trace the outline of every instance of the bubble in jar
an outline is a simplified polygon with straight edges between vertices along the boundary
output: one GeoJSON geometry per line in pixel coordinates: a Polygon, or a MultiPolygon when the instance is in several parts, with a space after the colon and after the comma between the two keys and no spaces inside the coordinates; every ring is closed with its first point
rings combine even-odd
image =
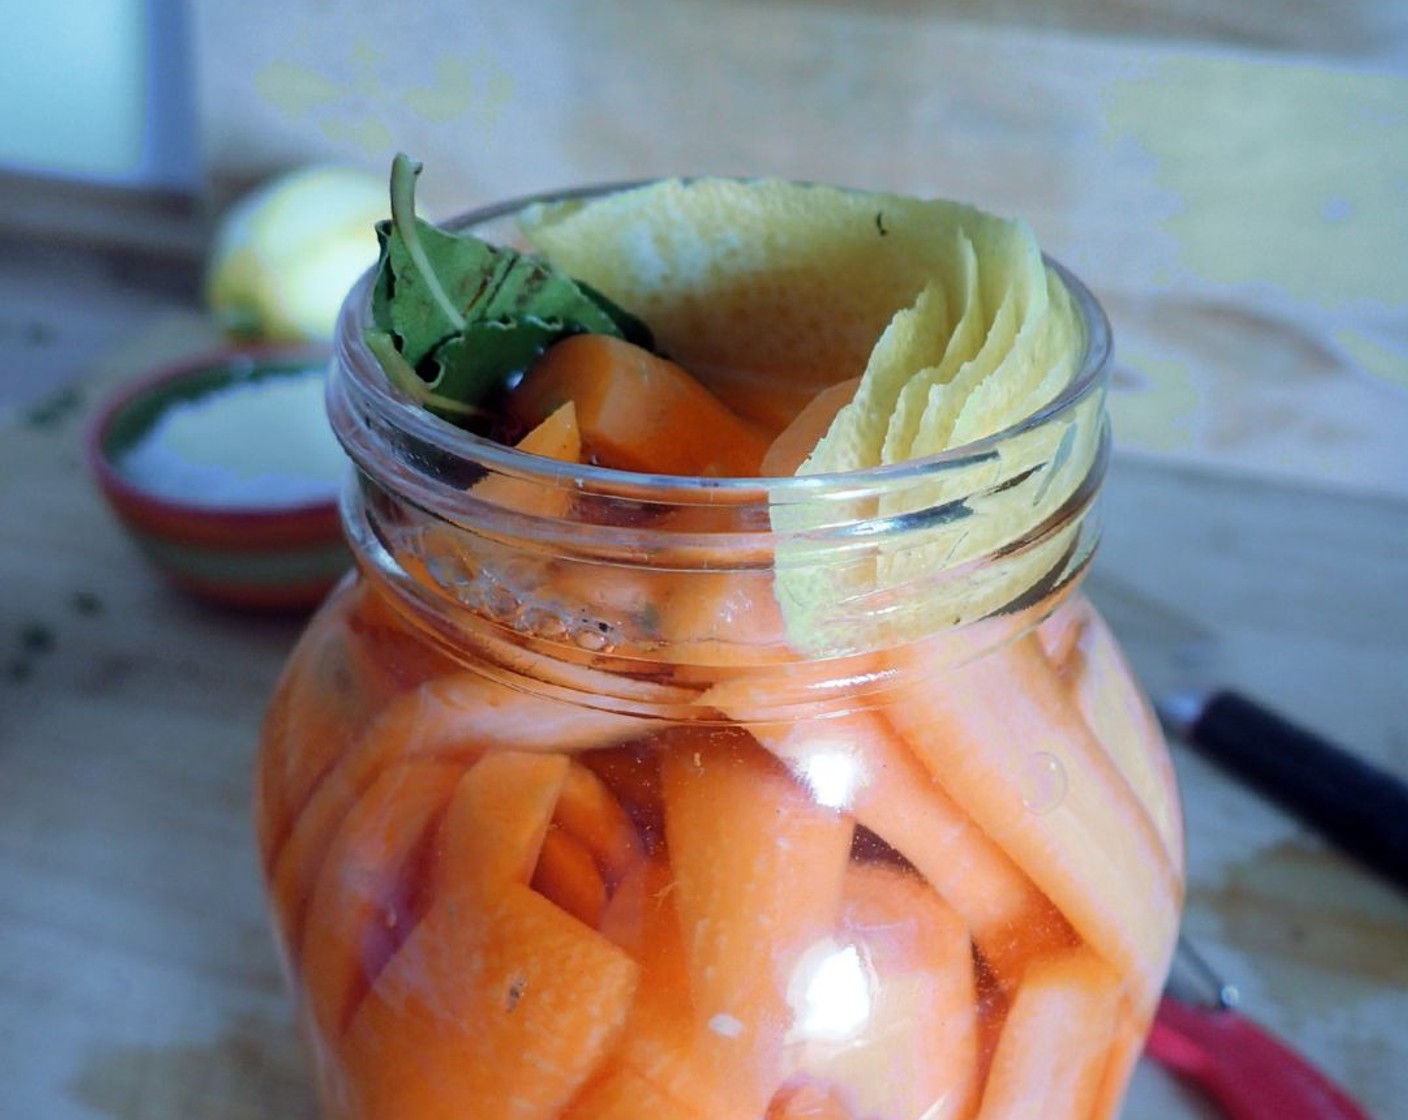
{"type": "Polygon", "coordinates": [[[1056,809],[1065,798],[1068,783],[1066,771],[1059,758],[1049,752],[1037,751],[1029,755],[1023,766],[1020,778],[1023,805],[1034,815],[1043,815],[1056,809]]]}
{"type": "Polygon", "coordinates": [[[610,652],[615,647],[615,634],[613,628],[607,623],[603,621],[583,620],[572,636],[573,642],[580,648],[589,652],[610,652]]]}
{"type": "Polygon", "coordinates": [[[511,622],[518,614],[524,605],[509,587],[495,582],[485,587],[482,594],[482,609],[490,617],[503,622],[511,622]]]}
{"type": "Polygon", "coordinates": [[[568,633],[567,623],[558,613],[543,607],[527,607],[522,614],[520,620],[523,629],[536,637],[550,639],[560,639],[568,633]]]}
{"type": "Polygon", "coordinates": [[[462,597],[466,589],[472,587],[477,575],[458,557],[435,551],[425,551],[425,566],[432,579],[440,586],[453,592],[458,597],[462,597]]]}

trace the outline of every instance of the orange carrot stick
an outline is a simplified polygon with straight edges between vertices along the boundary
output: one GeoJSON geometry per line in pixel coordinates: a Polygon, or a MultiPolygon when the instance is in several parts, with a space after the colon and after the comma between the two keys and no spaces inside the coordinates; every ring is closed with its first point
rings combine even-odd
{"type": "Polygon", "coordinates": [[[458,765],[405,765],[386,771],[349,813],[333,841],[308,904],[302,939],[296,950],[301,987],[321,1038],[339,1037],[358,998],[409,931],[414,884],[409,881],[415,853],[443,809],[462,772],[458,765]]]}
{"type": "Polygon", "coordinates": [[[673,894],[681,928],[698,1030],[694,1048],[746,1110],[760,1116],[781,1082],[783,1035],[797,1012],[790,1002],[796,970],[806,953],[829,936],[837,920],[854,829],[850,816],[815,802],[807,791],[740,729],[685,726],[670,733],[661,773],[666,812],[666,834],[676,885],[673,894]]]}
{"type": "Polygon", "coordinates": [[[298,945],[303,911],[331,840],[343,818],[383,770],[408,761],[456,761],[468,766],[486,750],[488,736],[473,734],[475,728],[489,726],[496,709],[487,705],[481,711],[474,702],[481,694],[481,678],[469,673],[438,679],[397,697],[371,724],[352,748],[339,744],[340,753],[327,773],[313,786],[305,804],[299,807],[287,839],[272,856],[269,886],[287,945],[298,945]]]}
{"type": "MultiPolygon", "coordinates": [[[[552,489],[542,484],[504,474],[483,478],[470,488],[475,497],[504,508],[545,517],[562,517],[570,506],[573,494],[569,488],[552,489]]],[[[550,413],[515,445],[519,451],[567,462],[579,462],[582,457],[582,442],[574,404],[569,400],[550,413]]]]}
{"type": "Polygon", "coordinates": [[[509,396],[506,408],[511,419],[534,426],[569,400],[575,404],[584,451],[593,460],[618,469],[677,475],[755,476],[767,447],[767,437],[737,416],[681,367],[623,340],[605,335],[579,334],[555,343],[535,362],[509,396]]]}
{"type": "Polygon", "coordinates": [[[682,665],[743,666],[766,664],[791,655],[780,610],[773,592],[773,575],[769,570],[728,572],[693,572],[674,580],[656,602],[659,631],[666,657],[682,665]]]}
{"type": "Polygon", "coordinates": [[[552,827],[545,836],[531,882],[533,889],[591,928],[597,928],[606,905],[608,894],[606,884],[590,850],[573,834],[558,827],[552,827]]]}
{"type": "Polygon", "coordinates": [[[637,984],[638,966],[615,946],[526,886],[508,885],[490,897],[447,889],[387,966],[354,1017],[339,1052],[349,1114],[361,1120],[457,1120],[462,1117],[513,1117],[525,1120],[555,1120],[590,1077],[617,1040],[637,984]]]}
{"type": "Polygon", "coordinates": [[[283,944],[291,954],[296,954],[301,943],[306,909],[329,846],[343,820],[355,805],[363,791],[349,788],[336,776],[323,781],[305,809],[296,819],[287,840],[278,851],[268,875],[268,887],[272,910],[283,944]]]}
{"type": "Polygon", "coordinates": [[[1119,1013],[1121,989],[1118,976],[1096,955],[1084,949],[1034,963],[1024,978],[1007,1017],[991,1067],[978,1114],[979,1120],[1088,1120],[1106,1067],[1119,1013]]]}
{"type": "Polygon", "coordinates": [[[1153,1006],[1165,975],[1177,927],[1180,892],[1176,876],[1144,813],[1054,676],[1035,637],[1029,637],[935,677],[925,664],[909,664],[913,651],[896,652],[899,686],[885,713],[935,780],[1048,896],[1075,929],[1115,970],[1135,976],[1137,1006],[1153,1006]]]}
{"type": "Polygon", "coordinates": [[[849,848],[850,826],[839,816],[811,805],[792,781],[738,730],[682,730],[670,733],[664,787],[673,866],[651,858],[629,873],[609,903],[601,931],[641,960],[642,981],[619,1047],[566,1116],[587,1120],[757,1120],[776,1091],[783,1033],[792,1014],[785,1001],[795,963],[808,946],[825,940],[840,911],[839,883],[829,891],[827,868],[841,878],[849,848]],[[719,1010],[719,993],[748,987],[747,977],[727,973],[741,966],[760,976],[761,989],[731,998],[731,1009],[719,1010]],[[721,1044],[746,1020],[755,1037],[736,1049],[721,1044]],[[773,1067],[766,1073],[749,1069],[754,1045],[773,1067]],[[814,884],[831,899],[825,906],[806,896],[814,884]],[[687,896],[689,917],[682,925],[680,904],[687,896]],[[742,958],[728,959],[733,944],[741,945],[742,958]],[[748,790],[733,804],[738,785],[748,790]]]}
{"type": "Polygon", "coordinates": [[[783,431],[818,393],[822,392],[834,378],[834,372],[826,369],[814,370],[780,368],[752,369],[690,364],[691,372],[736,414],[774,436],[783,431]]]}
{"type": "Polygon", "coordinates": [[[675,909],[673,872],[662,860],[648,859],[630,870],[609,902],[601,920],[600,932],[638,961],[641,969],[640,982],[619,1043],[594,1079],[566,1112],[564,1117],[583,1120],[753,1120],[736,1106],[692,1046],[695,1024],[681,934],[675,909]]]}
{"type": "Polygon", "coordinates": [[[581,435],[573,402],[568,400],[546,416],[539,424],[515,444],[518,450],[567,462],[579,461],[581,454],[581,435]]]}
{"type": "Polygon", "coordinates": [[[726,714],[736,722],[748,724],[778,724],[826,718],[865,703],[889,670],[883,658],[873,653],[854,654],[839,658],[811,660],[788,650],[772,650],[756,667],[743,663],[727,666],[734,671],[714,671],[709,674],[707,691],[698,698],[700,704],[726,714]]]}
{"type": "Polygon", "coordinates": [[[273,857],[271,879],[280,910],[306,895],[334,828],[352,805],[386,767],[405,761],[455,761],[467,766],[485,753],[498,750],[552,751],[581,749],[627,740],[641,733],[646,721],[518,691],[470,671],[434,679],[395,698],[313,788],[282,847],[273,857]]]}
{"type": "Polygon", "coordinates": [[[962,918],[999,982],[1010,986],[1032,956],[1074,943],[1074,935],[1067,923],[1031,881],[937,784],[886,721],[872,712],[858,711],[798,722],[749,724],[749,730],[769,751],[781,759],[818,801],[846,810],[908,860],[962,918]]]}
{"type": "Polygon", "coordinates": [[[688,1003],[688,977],[685,967],[681,936],[673,899],[674,883],[673,873],[665,860],[650,857],[633,867],[623,880],[609,902],[599,927],[601,933],[641,963],[643,979],[652,983],[642,986],[638,1002],[661,995],[675,1006],[688,1003]]]}
{"type": "Polygon", "coordinates": [[[566,775],[566,758],[505,751],[485,757],[460,780],[445,819],[433,901],[426,915],[381,974],[351,1022],[339,1055],[353,1114],[361,1120],[448,1120],[463,1116],[511,1116],[534,1120],[556,1118],[592,1075],[618,1037],[635,993],[640,968],[626,953],[527,886],[566,775]]]}
{"type": "Polygon", "coordinates": [[[700,1110],[694,1099],[682,1099],[631,1067],[611,1066],[606,1075],[589,1083],[563,1113],[563,1120],[745,1120],[744,1114],[700,1110]]]}
{"type": "Polygon", "coordinates": [[[814,966],[807,988],[808,1012],[790,1034],[799,1041],[798,1068],[815,1080],[841,1088],[856,1113],[871,1120],[952,1120],[970,1115],[976,1087],[977,1016],[974,968],[966,925],[925,882],[896,868],[875,864],[853,866],[847,875],[843,915],[832,942],[811,960],[814,966]]]}
{"type": "Polygon", "coordinates": [[[643,844],[635,826],[610,789],[591,769],[575,759],[570,766],[555,810],[554,824],[575,838],[593,860],[607,886],[614,889],[644,856],[643,844]]]}
{"type": "Polygon", "coordinates": [[[674,871],[662,860],[648,859],[631,871],[611,899],[602,920],[601,932],[636,958],[641,966],[641,979],[620,1042],[595,1077],[564,1115],[574,1120],[758,1120],[752,1103],[739,1095],[705,1050],[695,1044],[702,1030],[691,995],[688,967],[676,908],[674,871]]]}
{"type": "Polygon", "coordinates": [[[651,725],[645,720],[521,691],[471,672],[436,679],[400,697],[380,715],[364,737],[339,765],[340,776],[352,787],[362,789],[390,760],[407,758],[471,760],[494,751],[547,752],[572,752],[627,740],[646,732],[651,725]]]}
{"type": "Polygon", "coordinates": [[[824,436],[841,408],[851,401],[860,382],[858,377],[831,386],[819,392],[773,440],[762,460],[761,473],[767,476],[784,477],[793,475],[815,448],[820,439],[824,436]]]}
{"type": "Polygon", "coordinates": [[[659,752],[646,739],[629,744],[581,752],[578,756],[581,764],[593,772],[609,790],[628,817],[645,851],[653,853],[663,842],[664,811],[659,778],[659,752]]]}
{"type": "Polygon", "coordinates": [[[1123,1000],[1106,1066],[1090,1112],[1090,1120],[1118,1120],[1135,1067],[1144,1051],[1151,1020],[1150,1014],[1135,1015],[1130,1008],[1127,1000],[1123,1000]]]}
{"type": "Polygon", "coordinates": [[[455,792],[451,813],[446,822],[445,843],[447,854],[437,869],[435,889],[470,898],[468,891],[478,891],[488,897],[506,884],[526,884],[530,880],[567,775],[569,761],[565,756],[510,751],[486,755],[463,776],[455,792]]]}
{"type": "Polygon", "coordinates": [[[266,872],[272,868],[275,855],[287,839],[295,817],[311,789],[325,776],[377,709],[399,689],[367,647],[381,642],[366,635],[363,617],[378,604],[381,596],[363,585],[337,593],[324,610],[315,615],[297,645],[265,717],[255,793],[255,816],[259,848],[266,872]]]}
{"type": "Polygon", "coordinates": [[[1073,639],[1063,667],[1052,663],[1089,727],[1112,759],[1148,815],[1173,866],[1183,867],[1184,836],[1176,783],[1158,721],[1106,622],[1089,602],[1078,598],[1056,613],[1072,616],[1073,639]]]}

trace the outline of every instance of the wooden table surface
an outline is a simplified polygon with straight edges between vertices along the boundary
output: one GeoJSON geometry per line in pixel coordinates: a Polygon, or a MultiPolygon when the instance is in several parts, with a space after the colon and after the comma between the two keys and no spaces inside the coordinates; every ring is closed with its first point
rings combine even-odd
{"type": "MultiPolygon", "coordinates": [[[[1331,60],[962,27],[943,37],[928,23],[906,39],[900,4],[855,36],[870,55],[821,81],[788,149],[749,148],[738,136],[712,170],[762,170],[957,194],[1031,216],[1045,242],[1089,280],[1111,311],[1120,353],[1113,404],[1119,448],[1106,492],[1106,534],[1091,585],[1151,690],[1189,682],[1237,685],[1408,777],[1408,438],[1408,77],[1331,60]],[[859,130],[866,116],[848,97],[907,110],[889,141],[859,130]],[[919,149],[934,122],[943,129],[942,178],[919,149]],[[930,85],[919,77],[926,49],[946,62],[930,85]],[[854,128],[845,145],[828,147],[827,124],[854,128]],[[996,82],[1020,58],[1022,84],[996,82]],[[880,64],[882,38],[900,64],[880,64]]],[[[299,624],[206,609],[172,592],[150,572],[104,508],[83,467],[80,433],[104,393],[163,359],[205,348],[214,336],[200,315],[124,289],[0,259],[0,859],[0,1119],[301,1120],[313,1106],[264,917],[247,810],[256,725],[299,624]]],[[[1190,883],[1185,929],[1243,994],[1244,1008],[1354,1091],[1378,1120],[1408,1116],[1408,900],[1349,862],[1308,831],[1178,745],[1173,749],[1186,803],[1190,883]]],[[[525,164],[534,184],[492,175],[514,133],[511,98],[478,153],[449,158],[442,199],[459,176],[477,193],[451,201],[462,208],[524,186],[700,167],[712,155],[670,128],[669,112],[710,92],[705,74],[681,74],[674,100],[635,105],[650,84],[635,69],[590,104],[603,115],[578,144],[562,127],[525,164]]],[[[805,16],[812,38],[779,39],[776,26],[807,7],[725,5],[729,17],[703,32],[723,63],[746,67],[763,42],[782,53],[782,80],[806,81],[805,44],[845,40],[847,4],[805,16]]],[[[1125,1120],[1175,1120],[1216,1115],[1154,1066],[1140,1066],[1125,1120]]],[[[744,90],[720,90],[724,111],[741,110],[744,90]]]]}

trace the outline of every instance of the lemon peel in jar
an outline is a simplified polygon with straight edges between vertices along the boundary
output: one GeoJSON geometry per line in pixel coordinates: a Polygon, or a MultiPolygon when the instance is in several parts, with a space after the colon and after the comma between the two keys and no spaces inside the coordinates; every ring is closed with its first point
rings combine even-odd
{"type": "Polygon", "coordinates": [[[834,383],[860,377],[856,390],[796,472],[808,477],[894,466],[981,443],[981,448],[893,487],[880,486],[826,502],[773,500],[771,522],[779,532],[774,585],[792,645],[813,654],[905,639],[998,612],[1054,578],[1070,560],[1078,521],[1028,541],[1034,527],[1054,519],[1085,471],[1057,469],[1072,461],[1092,462],[1099,445],[1100,418],[1081,412],[982,444],[1041,410],[1073,380],[1086,346],[1085,329],[1068,288],[1043,258],[1031,227],[958,203],[767,180],[666,180],[599,198],[530,207],[521,221],[527,239],[557,265],[641,315],[672,358],[707,377],[714,371],[745,370],[803,404],[834,383]],[[849,521],[879,518],[887,532],[838,537],[832,530],[849,521]]]}

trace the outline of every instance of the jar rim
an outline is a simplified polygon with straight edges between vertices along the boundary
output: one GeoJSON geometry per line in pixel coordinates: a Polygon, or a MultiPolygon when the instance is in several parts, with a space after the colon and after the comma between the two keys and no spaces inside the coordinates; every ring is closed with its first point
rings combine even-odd
{"type": "MultiPolygon", "coordinates": [[[[965,469],[995,456],[1002,445],[1069,414],[1105,383],[1112,354],[1112,332],[1103,308],[1088,287],[1062,263],[1043,252],[1042,259],[1061,278],[1080,316],[1085,346],[1074,375],[1055,397],[1022,419],[976,441],[902,462],[841,471],[778,477],[713,477],[640,473],[592,464],[570,463],[528,453],[456,426],[431,412],[393,385],[364,341],[363,330],[370,325],[371,293],[377,266],[368,269],[349,292],[340,310],[334,345],[334,369],[342,375],[330,389],[330,405],[336,406],[335,392],[345,389],[355,401],[357,416],[371,412],[406,436],[440,453],[547,486],[567,486],[595,494],[637,499],[646,497],[677,504],[741,504],[757,502],[761,490],[772,505],[812,502],[830,497],[886,492],[948,471],[965,469]]],[[[536,204],[594,198],[651,184],[654,180],[627,180],[527,194],[471,210],[441,224],[447,229],[464,230],[506,218],[536,204]]],[[[335,428],[352,458],[365,468],[362,455],[332,407],[335,428]]],[[[398,479],[420,491],[430,480],[398,479]]],[[[430,509],[440,505],[433,493],[420,494],[430,509]]],[[[463,497],[463,490],[456,489],[438,498],[463,497]]]]}

